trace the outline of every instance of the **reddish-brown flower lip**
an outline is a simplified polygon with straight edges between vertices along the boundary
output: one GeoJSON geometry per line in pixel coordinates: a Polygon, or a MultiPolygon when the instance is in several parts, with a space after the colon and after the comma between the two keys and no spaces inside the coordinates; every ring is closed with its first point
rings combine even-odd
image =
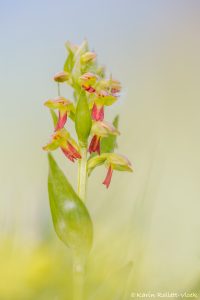
{"type": "Polygon", "coordinates": [[[96,121],[103,121],[104,117],[104,107],[103,105],[99,107],[95,104],[97,103],[94,103],[92,110],[92,119],[96,121]]]}
{"type": "Polygon", "coordinates": [[[67,112],[65,112],[62,114],[61,114],[60,110],[59,113],[58,121],[55,127],[55,131],[62,129],[65,125],[67,120],[67,112]]]}
{"type": "Polygon", "coordinates": [[[91,155],[92,152],[97,152],[100,156],[100,137],[99,137],[96,135],[94,135],[90,143],[89,149],[88,149],[91,155]]]}
{"type": "Polygon", "coordinates": [[[110,184],[112,176],[113,170],[111,166],[109,166],[107,174],[105,180],[103,182],[104,185],[108,188],[110,184]]]}
{"type": "Polygon", "coordinates": [[[74,148],[72,144],[68,142],[67,145],[67,147],[66,148],[62,147],[61,148],[62,151],[67,158],[73,162],[77,159],[81,159],[81,156],[79,152],[74,148]]]}

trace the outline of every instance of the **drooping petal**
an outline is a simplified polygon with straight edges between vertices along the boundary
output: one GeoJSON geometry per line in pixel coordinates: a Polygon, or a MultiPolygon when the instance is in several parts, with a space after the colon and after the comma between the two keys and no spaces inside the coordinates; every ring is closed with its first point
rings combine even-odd
{"type": "Polygon", "coordinates": [[[62,152],[64,153],[67,158],[73,162],[77,159],[81,159],[81,155],[75,147],[68,141],[67,141],[66,145],[61,147],[62,152]]]}
{"type": "Polygon", "coordinates": [[[74,162],[74,159],[70,152],[69,153],[68,149],[64,148],[61,147],[61,149],[64,154],[70,161],[74,162]]]}
{"type": "Polygon", "coordinates": [[[97,152],[100,156],[100,137],[96,135],[94,135],[90,143],[89,150],[90,153],[95,152],[97,152]]]}
{"type": "Polygon", "coordinates": [[[113,170],[111,166],[109,166],[107,174],[105,180],[103,182],[104,185],[108,188],[110,184],[112,176],[113,170]]]}
{"type": "Polygon", "coordinates": [[[72,144],[68,142],[68,149],[71,154],[72,155],[74,159],[81,159],[81,155],[78,151],[72,144]]]}
{"type": "Polygon", "coordinates": [[[100,156],[100,136],[97,144],[96,151],[100,156]]]}
{"type": "Polygon", "coordinates": [[[104,106],[97,106],[95,102],[92,109],[92,119],[96,121],[103,121],[104,117],[104,106]]]}
{"type": "Polygon", "coordinates": [[[67,120],[67,113],[68,112],[64,111],[65,112],[59,111],[59,116],[57,124],[55,128],[55,131],[59,130],[63,128],[67,120]]]}

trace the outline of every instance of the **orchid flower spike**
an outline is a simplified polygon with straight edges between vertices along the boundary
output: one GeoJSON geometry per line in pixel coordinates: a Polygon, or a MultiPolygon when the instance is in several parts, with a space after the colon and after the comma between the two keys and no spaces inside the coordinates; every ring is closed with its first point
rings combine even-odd
{"type": "Polygon", "coordinates": [[[43,150],[49,151],[53,151],[57,149],[58,148],[60,148],[66,157],[73,162],[77,159],[80,159],[81,157],[79,150],[79,147],[73,138],[72,138],[67,130],[63,128],[63,129],[57,131],[52,135],[52,139],[51,140],[47,145],[43,147],[43,150]]]}
{"type": "Polygon", "coordinates": [[[73,103],[67,99],[66,99],[63,97],[59,96],[54,99],[46,101],[44,104],[46,106],[51,109],[58,109],[59,113],[58,121],[56,126],[55,127],[55,131],[59,130],[63,128],[67,120],[68,114],[72,112],[73,114],[75,111],[75,109],[73,103]]]}

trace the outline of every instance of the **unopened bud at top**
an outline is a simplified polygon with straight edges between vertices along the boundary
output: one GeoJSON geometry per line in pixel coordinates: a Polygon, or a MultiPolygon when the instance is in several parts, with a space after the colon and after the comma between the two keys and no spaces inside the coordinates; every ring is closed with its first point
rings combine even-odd
{"type": "Polygon", "coordinates": [[[69,52],[75,54],[73,53],[77,53],[75,52],[79,49],[79,45],[71,43],[70,41],[67,41],[65,44],[66,47],[69,52]]]}
{"type": "Polygon", "coordinates": [[[83,63],[87,63],[95,60],[96,58],[96,53],[88,51],[89,52],[84,53],[81,57],[81,62],[83,63]]]}
{"type": "Polygon", "coordinates": [[[56,73],[54,77],[54,81],[61,83],[67,81],[69,78],[69,73],[65,72],[66,71],[63,71],[56,73]]]}

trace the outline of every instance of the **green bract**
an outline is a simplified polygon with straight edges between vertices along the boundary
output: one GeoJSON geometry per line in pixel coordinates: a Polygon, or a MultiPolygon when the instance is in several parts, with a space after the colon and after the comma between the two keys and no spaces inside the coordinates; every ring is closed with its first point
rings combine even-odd
{"type": "Polygon", "coordinates": [[[50,205],[53,222],[55,230],[60,239],[69,247],[77,253],[81,252],[87,254],[91,248],[93,232],[91,219],[87,209],[74,190],[56,163],[53,157],[49,153],[49,171],[48,186],[50,205]]]}
{"type": "Polygon", "coordinates": [[[77,134],[80,144],[87,146],[87,140],[90,134],[90,132],[92,124],[91,115],[88,104],[87,98],[85,94],[85,92],[82,92],[79,98],[77,105],[75,117],[75,125],[77,134]]]}

